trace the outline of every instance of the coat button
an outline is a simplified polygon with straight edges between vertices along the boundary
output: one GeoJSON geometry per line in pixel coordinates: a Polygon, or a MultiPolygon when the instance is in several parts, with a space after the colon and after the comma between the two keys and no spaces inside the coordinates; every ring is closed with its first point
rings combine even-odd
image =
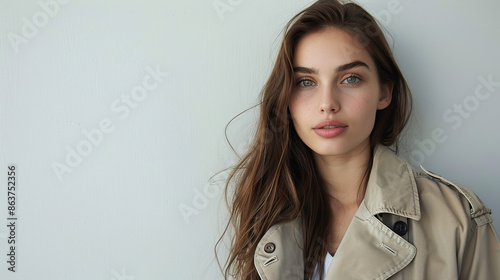
{"type": "Polygon", "coordinates": [[[264,251],[267,253],[273,253],[275,250],[275,244],[271,242],[270,242],[266,244],[265,243],[264,251]]]}
{"type": "Polygon", "coordinates": [[[404,236],[408,231],[408,227],[406,223],[402,221],[398,221],[394,223],[393,228],[394,232],[401,236],[404,236]]]}

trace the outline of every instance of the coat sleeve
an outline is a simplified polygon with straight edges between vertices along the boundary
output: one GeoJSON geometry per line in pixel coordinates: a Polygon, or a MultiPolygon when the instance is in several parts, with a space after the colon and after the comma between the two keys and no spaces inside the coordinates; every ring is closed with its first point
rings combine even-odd
{"type": "Polygon", "coordinates": [[[471,236],[467,245],[461,267],[459,279],[465,280],[472,279],[500,279],[500,243],[491,218],[490,214],[485,214],[480,219],[476,219],[475,225],[472,229],[471,236]]]}

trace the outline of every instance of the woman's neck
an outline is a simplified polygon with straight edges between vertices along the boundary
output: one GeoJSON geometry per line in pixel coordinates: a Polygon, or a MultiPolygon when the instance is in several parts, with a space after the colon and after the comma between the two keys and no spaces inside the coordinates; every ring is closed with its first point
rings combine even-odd
{"type": "Polygon", "coordinates": [[[355,149],[344,155],[326,156],[315,154],[314,157],[319,173],[325,184],[328,194],[332,197],[331,204],[333,208],[345,208],[358,207],[360,201],[358,196],[360,188],[366,185],[368,178],[364,176],[368,166],[371,155],[369,141],[355,149]]]}

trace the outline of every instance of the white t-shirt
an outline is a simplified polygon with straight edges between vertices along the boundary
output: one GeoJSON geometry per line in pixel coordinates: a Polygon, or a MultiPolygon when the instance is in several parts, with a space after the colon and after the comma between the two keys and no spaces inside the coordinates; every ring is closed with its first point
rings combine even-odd
{"type": "MultiPolygon", "coordinates": [[[[325,258],[324,272],[323,270],[323,277],[325,277],[327,273],[328,269],[333,258],[333,257],[328,251],[325,258]]],[[[314,274],[312,279],[314,280],[318,280],[320,279],[320,275],[318,271],[318,267],[316,266],[314,274]]]]}

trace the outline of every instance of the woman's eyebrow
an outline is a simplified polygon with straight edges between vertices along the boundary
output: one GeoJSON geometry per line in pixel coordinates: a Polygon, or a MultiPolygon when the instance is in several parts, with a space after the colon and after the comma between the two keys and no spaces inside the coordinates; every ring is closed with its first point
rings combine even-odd
{"type": "Polygon", "coordinates": [[[298,66],[293,68],[294,73],[314,74],[318,74],[320,72],[315,68],[310,68],[298,66]]]}
{"type": "MultiPolygon", "coordinates": [[[[336,72],[340,72],[354,68],[359,67],[364,67],[370,70],[369,66],[365,63],[361,61],[354,61],[349,63],[341,65],[336,68],[336,72]]],[[[299,66],[293,68],[295,74],[296,73],[313,74],[317,74],[319,73],[318,69],[299,66]]]]}
{"type": "Polygon", "coordinates": [[[336,68],[336,72],[340,72],[354,68],[359,67],[364,67],[370,70],[369,66],[365,63],[361,61],[354,61],[343,65],[341,65],[336,68]]]}

